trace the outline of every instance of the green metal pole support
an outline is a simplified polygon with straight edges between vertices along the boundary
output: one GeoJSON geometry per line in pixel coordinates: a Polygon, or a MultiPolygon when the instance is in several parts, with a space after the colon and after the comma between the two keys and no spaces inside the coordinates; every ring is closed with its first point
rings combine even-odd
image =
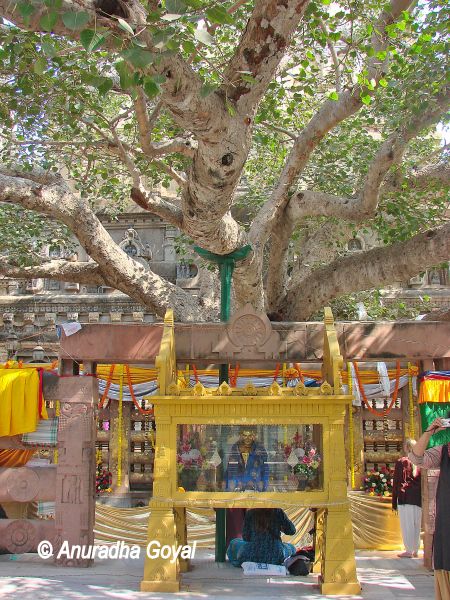
{"type": "MultiPolygon", "coordinates": [[[[226,322],[229,320],[231,311],[231,289],[232,277],[236,262],[245,259],[251,250],[251,246],[247,245],[227,255],[219,255],[208,251],[194,245],[194,249],[202,258],[218,264],[219,268],[221,283],[221,294],[220,317],[221,322],[226,322]]],[[[215,555],[215,562],[225,562],[226,550],[226,509],[216,509],[215,555]]],[[[229,383],[229,370],[228,363],[219,365],[219,384],[223,382],[229,383]]]]}

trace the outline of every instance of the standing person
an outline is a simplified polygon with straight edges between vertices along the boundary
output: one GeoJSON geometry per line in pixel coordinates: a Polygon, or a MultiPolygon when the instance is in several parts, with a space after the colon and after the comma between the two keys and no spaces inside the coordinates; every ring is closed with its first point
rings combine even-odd
{"type": "Polygon", "coordinates": [[[281,509],[249,509],[245,515],[243,530],[243,539],[236,538],[231,541],[227,551],[227,555],[231,563],[235,566],[240,566],[246,561],[279,565],[283,564],[284,560],[296,552],[295,545],[281,542],[281,532],[292,536],[296,531],[295,526],[281,509]]]}
{"type": "Polygon", "coordinates": [[[434,434],[445,429],[441,418],[437,418],[422,435],[409,456],[412,463],[426,469],[440,469],[436,498],[436,506],[435,529],[433,544],[433,560],[435,580],[435,600],[450,600],[450,455],[449,444],[433,447],[427,450],[426,449],[430,439],[434,434]]]}
{"type": "Polygon", "coordinates": [[[413,450],[415,444],[415,440],[406,440],[404,446],[405,455],[396,461],[394,471],[392,495],[392,509],[399,512],[402,535],[405,551],[397,556],[401,558],[410,558],[417,557],[420,543],[421,515],[422,515],[421,502],[421,478],[420,471],[411,462],[406,455],[413,450]]]}

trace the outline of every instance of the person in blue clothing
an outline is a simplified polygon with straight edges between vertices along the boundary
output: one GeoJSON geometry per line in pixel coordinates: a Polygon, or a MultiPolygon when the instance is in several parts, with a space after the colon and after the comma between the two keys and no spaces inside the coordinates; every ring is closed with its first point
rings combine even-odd
{"type": "Polygon", "coordinates": [[[226,477],[226,487],[227,491],[240,491],[251,490],[263,492],[267,490],[269,479],[269,469],[267,452],[261,443],[256,441],[256,430],[252,428],[243,428],[240,433],[239,439],[236,443],[232,445],[228,461],[226,477]]]}
{"type": "Polygon", "coordinates": [[[284,560],[296,552],[295,545],[281,542],[281,532],[292,536],[297,530],[282,509],[251,509],[246,512],[243,529],[243,539],[237,538],[231,540],[227,550],[227,557],[233,565],[239,567],[246,561],[279,565],[283,564],[284,560]]]}
{"type": "MultiPolygon", "coordinates": [[[[225,477],[225,490],[230,491],[253,491],[262,492],[268,490],[269,476],[268,453],[260,442],[256,441],[257,431],[255,427],[249,426],[240,427],[240,432],[238,441],[232,445],[228,459],[225,477]]],[[[226,509],[226,545],[233,539],[241,536],[246,509],[226,509]]]]}

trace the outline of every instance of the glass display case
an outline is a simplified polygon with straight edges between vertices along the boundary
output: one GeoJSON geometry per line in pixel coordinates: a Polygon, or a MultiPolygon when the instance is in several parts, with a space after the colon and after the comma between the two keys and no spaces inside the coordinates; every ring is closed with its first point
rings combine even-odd
{"type": "Polygon", "coordinates": [[[322,426],[317,424],[241,425],[195,424],[178,424],[177,429],[177,483],[179,491],[234,492],[287,492],[323,489],[323,475],[322,426]]]}

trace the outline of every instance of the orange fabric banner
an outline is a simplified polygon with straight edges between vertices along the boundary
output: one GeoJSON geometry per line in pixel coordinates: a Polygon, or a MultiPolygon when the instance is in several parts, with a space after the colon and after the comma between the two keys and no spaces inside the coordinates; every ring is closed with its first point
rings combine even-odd
{"type": "Polygon", "coordinates": [[[450,380],[446,380],[431,379],[429,380],[421,381],[418,404],[433,402],[447,403],[450,402],[450,380]]]}
{"type": "Polygon", "coordinates": [[[4,468],[21,467],[27,464],[31,458],[35,451],[32,450],[8,449],[0,450],[0,467],[4,468]]]}

